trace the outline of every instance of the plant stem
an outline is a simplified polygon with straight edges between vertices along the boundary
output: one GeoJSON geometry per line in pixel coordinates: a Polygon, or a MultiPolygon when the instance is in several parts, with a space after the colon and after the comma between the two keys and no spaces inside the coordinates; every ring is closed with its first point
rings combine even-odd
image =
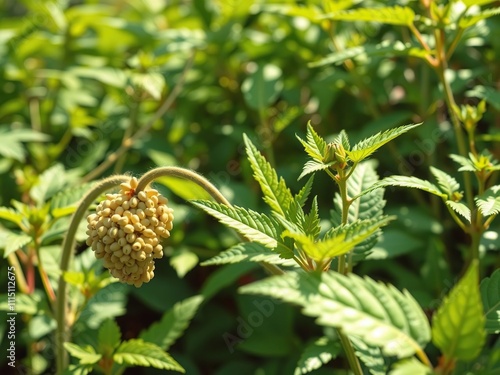
{"type": "Polygon", "coordinates": [[[336,330],[347,357],[348,362],[351,369],[355,375],[363,375],[363,372],[361,366],[355,353],[351,343],[347,336],[344,334],[340,328],[336,330]]]}
{"type": "Polygon", "coordinates": [[[28,294],[28,287],[25,276],[24,275],[23,270],[17,258],[16,253],[10,253],[8,256],[8,260],[9,264],[15,268],[16,276],[16,283],[18,287],[20,292],[24,294],[28,294]]]}
{"type": "Polygon", "coordinates": [[[62,245],[62,255],[60,263],[60,274],[57,293],[56,308],[56,320],[57,324],[55,342],[56,340],[56,350],[57,374],[61,375],[66,368],[66,356],[63,344],[65,341],[69,340],[71,324],[66,324],[66,282],[64,278],[65,272],[68,270],[71,257],[76,242],[75,238],[78,227],[89,207],[103,192],[130,180],[130,177],[125,175],[117,175],[102,180],[85,195],[79,203],[77,208],[71,219],[70,224],[62,245]]]}

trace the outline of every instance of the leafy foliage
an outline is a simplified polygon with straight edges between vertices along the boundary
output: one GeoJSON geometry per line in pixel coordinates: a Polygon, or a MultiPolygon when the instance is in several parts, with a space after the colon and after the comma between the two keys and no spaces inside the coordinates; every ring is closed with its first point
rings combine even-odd
{"type": "Polygon", "coordinates": [[[377,22],[395,25],[408,25],[412,24],[415,17],[415,14],[412,9],[407,7],[396,6],[394,7],[366,8],[362,8],[334,13],[327,17],[333,20],[352,21],[358,21],[377,22]]]}
{"type": "Polygon", "coordinates": [[[486,324],[485,328],[488,333],[500,333],[500,270],[496,270],[491,276],[486,278],[481,281],[480,288],[481,297],[485,313],[486,324]]]}
{"type": "Polygon", "coordinates": [[[402,293],[395,289],[376,282],[369,278],[363,279],[354,275],[345,276],[332,272],[326,272],[320,275],[291,273],[281,276],[276,276],[256,282],[241,288],[242,293],[262,294],[300,305],[304,314],[315,317],[320,325],[339,327],[353,335],[362,338],[367,344],[381,347],[385,355],[393,355],[401,358],[410,356],[423,347],[430,339],[430,330],[426,317],[414,299],[407,293],[402,293]]]}
{"type": "Polygon", "coordinates": [[[478,356],[484,343],[485,335],[483,308],[480,295],[478,281],[478,265],[475,261],[469,268],[467,272],[446,298],[434,317],[432,324],[432,336],[434,344],[443,351],[443,354],[448,358],[456,358],[462,360],[472,360],[478,356]]]}

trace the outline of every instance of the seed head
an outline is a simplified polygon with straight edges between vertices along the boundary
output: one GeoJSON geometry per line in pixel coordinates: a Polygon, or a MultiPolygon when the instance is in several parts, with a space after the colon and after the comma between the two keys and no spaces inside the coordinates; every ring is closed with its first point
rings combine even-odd
{"type": "Polygon", "coordinates": [[[173,210],[167,205],[168,201],[165,197],[161,196],[157,190],[148,188],[143,191],[136,192],[138,181],[133,176],[128,183],[122,183],[120,192],[116,194],[107,194],[105,200],[98,204],[94,213],[87,216],[87,245],[91,247],[97,259],[103,259],[105,267],[109,269],[110,273],[122,282],[138,287],[154,278],[155,260],[163,257],[163,249],[161,243],[161,238],[168,238],[173,227],[173,210]]]}

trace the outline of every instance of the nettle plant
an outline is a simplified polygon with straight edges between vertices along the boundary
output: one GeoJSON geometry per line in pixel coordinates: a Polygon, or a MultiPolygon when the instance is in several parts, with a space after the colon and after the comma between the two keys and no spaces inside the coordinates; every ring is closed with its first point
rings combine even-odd
{"type": "MultiPolygon", "coordinates": [[[[193,171],[176,167],[161,167],[144,174],[139,180],[126,175],[107,178],[94,186],[82,200],[73,216],[63,246],[57,305],[58,370],[62,373],[67,366],[65,348],[73,358],[69,372],[86,373],[96,369],[108,374],[121,374],[127,366],[139,365],[183,372],[182,368],[166,351],[185,329],[204,297],[196,296],[179,303],[159,322],[141,333],[139,338],[122,341],[118,326],[112,319],[103,322],[96,333],[97,345],[80,345],[70,342],[71,327],[78,318],[66,301],[66,285],[75,275],[68,268],[78,226],[90,207],[105,191],[121,185],[121,192],[105,195],[87,218],[87,243],[112,274],[123,282],[140,287],[143,283],[154,282],[154,260],[163,257],[161,238],[168,238],[175,218],[167,200],[149,185],[158,177],[171,176],[192,181],[207,191],[213,199],[189,201],[194,205],[236,231],[242,241],[202,264],[219,265],[240,262],[258,262],[273,276],[242,286],[241,293],[258,294],[299,306],[304,315],[316,318],[316,323],[324,328],[325,335],[304,350],[295,370],[295,374],[304,374],[316,369],[338,356],[344,356],[354,374],[372,373],[413,374],[451,373],[457,361],[471,361],[480,354],[488,333],[498,332],[498,291],[499,271],[479,284],[479,261],[473,260],[465,273],[442,303],[430,322],[423,310],[409,292],[353,273],[354,264],[364,261],[380,237],[382,228],[396,217],[384,215],[384,187],[401,185],[438,193],[451,208],[459,204],[458,188],[451,178],[436,168],[432,170],[439,183],[439,188],[428,182],[404,176],[392,176],[379,180],[373,160],[366,160],[383,145],[420,124],[411,124],[378,133],[351,146],[346,132],[342,131],[328,143],[308,124],[306,139],[298,138],[309,157],[299,178],[321,172],[328,173],[337,189],[330,220],[320,220],[317,197],[310,198],[313,185],[312,175],[298,192],[293,195],[287,185],[248,137],[243,136],[249,162],[270,212],[263,213],[230,204],[208,180],[193,171]],[[433,364],[425,352],[431,341],[442,352],[438,363],[433,364]]],[[[478,207],[484,207],[478,197],[478,207]]]]}

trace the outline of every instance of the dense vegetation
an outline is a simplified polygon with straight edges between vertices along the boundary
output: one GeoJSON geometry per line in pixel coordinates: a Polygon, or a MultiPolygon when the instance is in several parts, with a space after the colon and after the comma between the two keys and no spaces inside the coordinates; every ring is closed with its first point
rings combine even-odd
{"type": "MultiPolygon", "coordinates": [[[[500,372],[500,270],[498,222],[494,220],[500,211],[498,176],[500,109],[500,26],[497,1],[400,1],[114,0],[7,0],[0,3],[0,250],[1,260],[0,325],[1,373],[62,373],[160,373],[165,371],[223,375],[242,374],[494,374],[500,372]],[[77,220],[79,210],[94,212],[106,195],[136,176],[141,193],[150,175],[155,177],[153,187],[166,197],[175,217],[169,237],[162,241],[164,259],[157,259],[153,279],[139,288],[117,282],[87,245],[86,220],[77,220]]],[[[132,198],[136,192],[130,186],[122,193],[132,198]]]]}

